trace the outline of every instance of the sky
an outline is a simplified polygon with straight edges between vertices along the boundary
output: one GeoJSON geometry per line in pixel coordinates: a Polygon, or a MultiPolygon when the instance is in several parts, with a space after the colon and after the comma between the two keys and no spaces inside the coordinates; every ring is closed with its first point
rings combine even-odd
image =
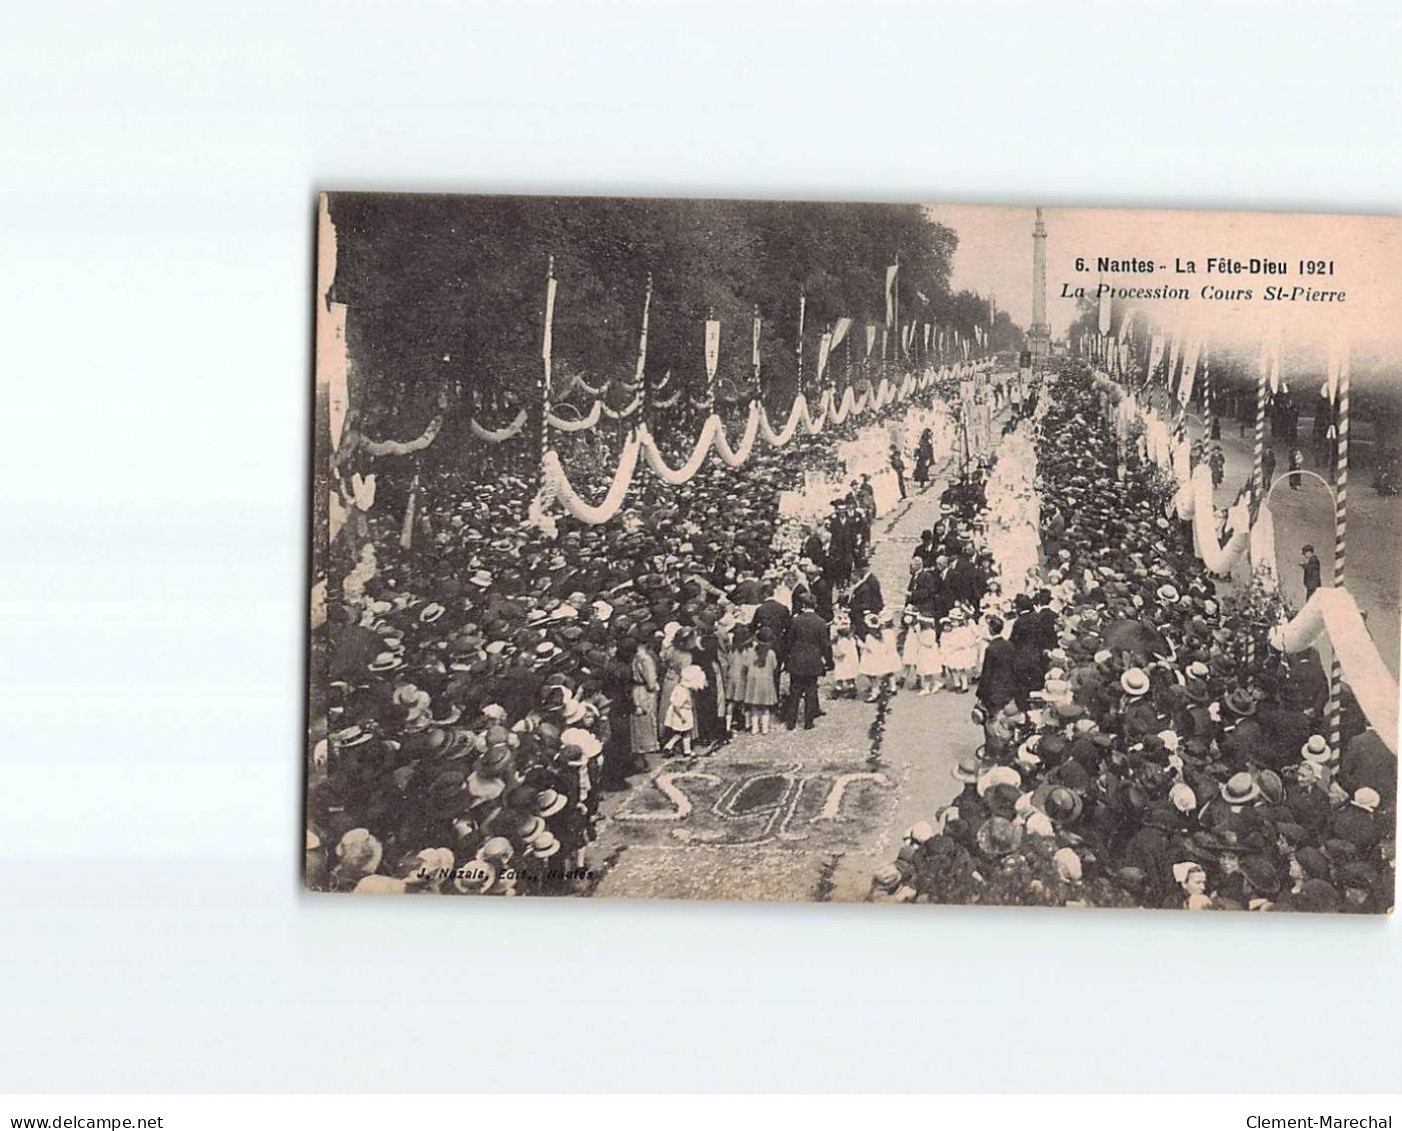
{"type": "MultiPolygon", "coordinates": [[[[1100,282],[1096,257],[1149,260],[1164,271],[1106,274],[1107,284],[1134,287],[1186,287],[1191,297],[1186,303],[1159,299],[1131,300],[1168,327],[1178,326],[1184,333],[1246,345],[1279,333],[1286,348],[1314,348],[1346,338],[1355,349],[1402,353],[1402,219],[1387,217],[1255,213],[1046,208],[1048,316],[1054,335],[1063,334],[1076,312],[1074,298],[1062,297],[1063,287],[1092,289],[1100,282]],[[1285,275],[1218,273],[1207,268],[1209,257],[1248,263],[1252,258],[1286,262],[1285,275]],[[1344,292],[1344,302],[1266,301],[1265,289],[1272,285],[1344,292]],[[1299,260],[1333,261],[1333,275],[1303,276],[1299,260]],[[1204,285],[1229,291],[1251,290],[1251,298],[1203,300],[1204,285]],[[1177,260],[1195,262],[1196,273],[1177,273],[1177,260]],[[1077,256],[1087,260],[1087,270],[1076,270],[1077,256]]],[[[930,216],[959,233],[951,286],[992,295],[1020,326],[1031,322],[1034,208],[937,204],[926,206],[930,216]]]]}

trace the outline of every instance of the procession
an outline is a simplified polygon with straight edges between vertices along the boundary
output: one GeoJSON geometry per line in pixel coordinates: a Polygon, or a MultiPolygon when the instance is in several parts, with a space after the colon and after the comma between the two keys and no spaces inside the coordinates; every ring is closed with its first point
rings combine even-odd
{"type": "MultiPolygon", "coordinates": [[[[1028,227],[1030,317],[1021,327],[993,294],[950,288],[958,232],[915,206],[745,206],[695,202],[484,203],[471,215],[427,197],[411,223],[377,200],[336,194],[321,203],[306,865],[307,886],[325,891],[1378,913],[1392,910],[1395,875],[1398,591],[1393,472],[1381,423],[1350,456],[1350,380],[1365,367],[1342,347],[1299,362],[1273,341],[1189,333],[1111,296],[1080,300],[1062,334],[1048,320],[1043,212],[1028,227]],[[463,238],[476,263],[526,229],[540,244],[515,255],[490,294],[396,245],[401,230],[468,231],[491,232],[463,238]],[[1347,558],[1349,470],[1366,460],[1372,486],[1354,488],[1354,531],[1370,551],[1347,558]],[[423,292],[430,272],[443,331],[393,297],[423,292]],[[612,237],[600,251],[580,217],[612,237]],[[1300,445],[1302,405],[1315,442],[1300,445]]],[[[1394,412],[1395,387],[1368,386],[1370,419],[1394,412]]]]}

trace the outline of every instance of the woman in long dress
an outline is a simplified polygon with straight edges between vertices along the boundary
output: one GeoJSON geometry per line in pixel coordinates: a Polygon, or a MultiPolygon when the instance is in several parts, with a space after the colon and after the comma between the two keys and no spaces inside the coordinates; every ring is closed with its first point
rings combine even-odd
{"type": "Polygon", "coordinates": [[[632,660],[632,699],[633,711],[630,721],[630,749],[636,767],[646,769],[646,755],[656,753],[660,747],[658,732],[658,708],[660,685],[657,661],[646,644],[640,644],[632,660]]]}
{"type": "Polygon", "coordinates": [[[747,727],[747,716],[745,712],[745,700],[748,667],[751,656],[751,637],[749,627],[742,625],[734,628],[724,660],[725,696],[732,713],[730,729],[747,727]]]}
{"type": "Polygon", "coordinates": [[[927,428],[922,432],[917,449],[914,472],[914,480],[921,488],[929,482],[934,455],[932,431],[927,428]]]}

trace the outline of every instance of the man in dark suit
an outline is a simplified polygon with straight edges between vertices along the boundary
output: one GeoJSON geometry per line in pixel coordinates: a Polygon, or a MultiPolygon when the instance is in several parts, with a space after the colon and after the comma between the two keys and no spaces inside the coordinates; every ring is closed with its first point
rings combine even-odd
{"type": "Polygon", "coordinates": [[[1016,651],[1012,643],[1003,637],[1004,622],[998,616],[990,616],[987,621],[991,639],[986,649],[981,673],[978,680],[977,698],[983,704],[990,719],[1017,694],[1017,682],[1015,669],[1016,651]]]}
{"type": "Polygon", "coordinates": [[[1055,649],[1059,642],[1059,634],[1057,616],[1051,605],[1052,597],[1049,590],[1041,589],[1034,597],[1034,615],[1037,619],[1035,641],[1043,653],[1055,649]]]}
{"type": "Polygon", "coordinates": [[[833,616],[833,588],[831,583],[824,574],[811,567],[808,571],[808,588],[812,596],[814,612],[827,622],[831,623],[833,616]]]}
{"type": "Polygon", "coordinates": [[[839,505],[829,524],[830,536],[825,573],[835,586],[846,585],[850,580],[856,557],[856,537],[845,505],[839,505]]]}
{"type": "Polygon", "coordinates": [[[1024,594],[1018,594],[1015,599],[1016,618],[1013,624],[1010,641],[1015,649],[1035,648],[1040,634],[1039,618],[1035,615],[1031,598],[1024,594]]]}
{"type": "Polygon", "coordinates": [[[938,618],[947,611],[947,606],[943,602],[943,584],[938,573],[935,569],[927,567],[919,570],[913,579],[909,601],[919,614],[936,619],[936,630],[938,634],[938,618]]]}
{"type": "Polygon", "coordinates": [[[820,712],[817,685],[819,677],[833,668],[833,661],[828,624],[810,608],[807,596],[795,598],[796,613],[789,626],[784,649],[790,674],[790,691],[785,713],[788,729],[793,729],[797,723],[800,699],[804,707],[804,729],[812,729],[820,712]]]}
{"type": "Polygon", "coordinates": [[[885,606],[879,582],[868,570],[862,580],[853,588],[849,601],[849,612],[854,635],[860,640],[865,640],[868,632],[865,622],[867,612],[880,613],[885,606]]]}
{"type": "Polygon", "coordinates": [[[775,642],[776,662],[774,679],[776,692],[778,692],[781,674],[786,664],[785,644],[792,615],[790,609],[774,597],[775,587],[772,581],[765,584],[765,598],[756,611],[752,619],[752,627],[756,635],[764,628],[769,628],[775,642]]]}
{"type": "Polygon", "coordinates": [[[1311,543],[1302,547],[1302,558],[1303,580],[1307,601],[1313,594],[1321,585],[1321,563],[1311,543]]]}

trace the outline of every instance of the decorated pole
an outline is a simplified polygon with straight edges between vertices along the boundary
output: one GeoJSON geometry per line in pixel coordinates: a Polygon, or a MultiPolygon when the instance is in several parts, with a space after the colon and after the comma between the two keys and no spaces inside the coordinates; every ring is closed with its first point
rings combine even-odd
{"type": "Polygon", "coordinates": [[[417,501],[420,485],[420,477],[419,472],[416,468],[411,484],[407,499],[406,506],[402,522],[399,544],[403,549],[407,550],[411,548],[417,501]]]}
{"type": "MultiPolygon", "coordinates": [[[[1349,350],[1346,344],[1339,362],[1336,396],[1337,416],[1337,450],[1335,496],[1335,548],[1333,584],[1337,589],[1345,586],[1347,515],[1347,485],[1349,458],[1349,419],[1350,367],[1349,350]]],[[[1330,691],[1330,746],[1336,759],[1341,756],[1342,677],[1337,647],[1332,648],[1330,691]]]]}
{"type": "Polygon", "coordinates": [[[638,391],[639,402],[638,409],[638,421],[642,424],[647,424],[650,404],[649,393],[645,370],[648,338],[650,308],[653,286],[653,275],[649,272],[647,278],[638,349],[638,355],[635,370],[635,384],[638,391]]]}
{"type": "Polygon", "coordinates": [[[760,341],[762,323],[757,303],[753,309],[752,332],[752,363],[754,386],[754,396],[762,398],[760,341]]]}
{"type": "Polygon", "coordinates": [[[542,366],[540,382],[540,420],[539,451],[542,469],[549,444],[549,417],[551,409],[552,381],[553,315],[557,286],[557,282],[553,272],[554,258],[552,254],[548,259],[546,297],[542,343],[542,366]]]}
{"type": "Polygon", "coordinates": [[[714,308],[708,310],[705,326],[704,347],[706,374],[705,405],[708,411],[712,411],[714,407],[720,331],[720,322],[714,318],[714,308]]]}
{"type": "Polygon", "coordinates": [[[801,395],[803,391],[803,340],[806,303],[806,295],[801,291],[800,295],[798,325],[796,351],[798,391],[801,395]]]}
{"type": "Polygon", "coordinates": [[[902,351],[903,341],[901,333],[901,328],[899,304],[899,251],[897,251],[894,258],[895,274],[892,287],[893,314],[894,318],[893,323],[895,338],[894,356],[896,373],[898,377],[902,366],[902,351]]]}
{"type": "Polygon", "coordinates": [[[1271,362],[1267,345],[1263,342],[1258,362],[1258,373],[1254,440],[1253,487],[1258,506],[1264,499],[1265,490],[1263,465],[1267,396],[1268,374],[1271,362]]]}

